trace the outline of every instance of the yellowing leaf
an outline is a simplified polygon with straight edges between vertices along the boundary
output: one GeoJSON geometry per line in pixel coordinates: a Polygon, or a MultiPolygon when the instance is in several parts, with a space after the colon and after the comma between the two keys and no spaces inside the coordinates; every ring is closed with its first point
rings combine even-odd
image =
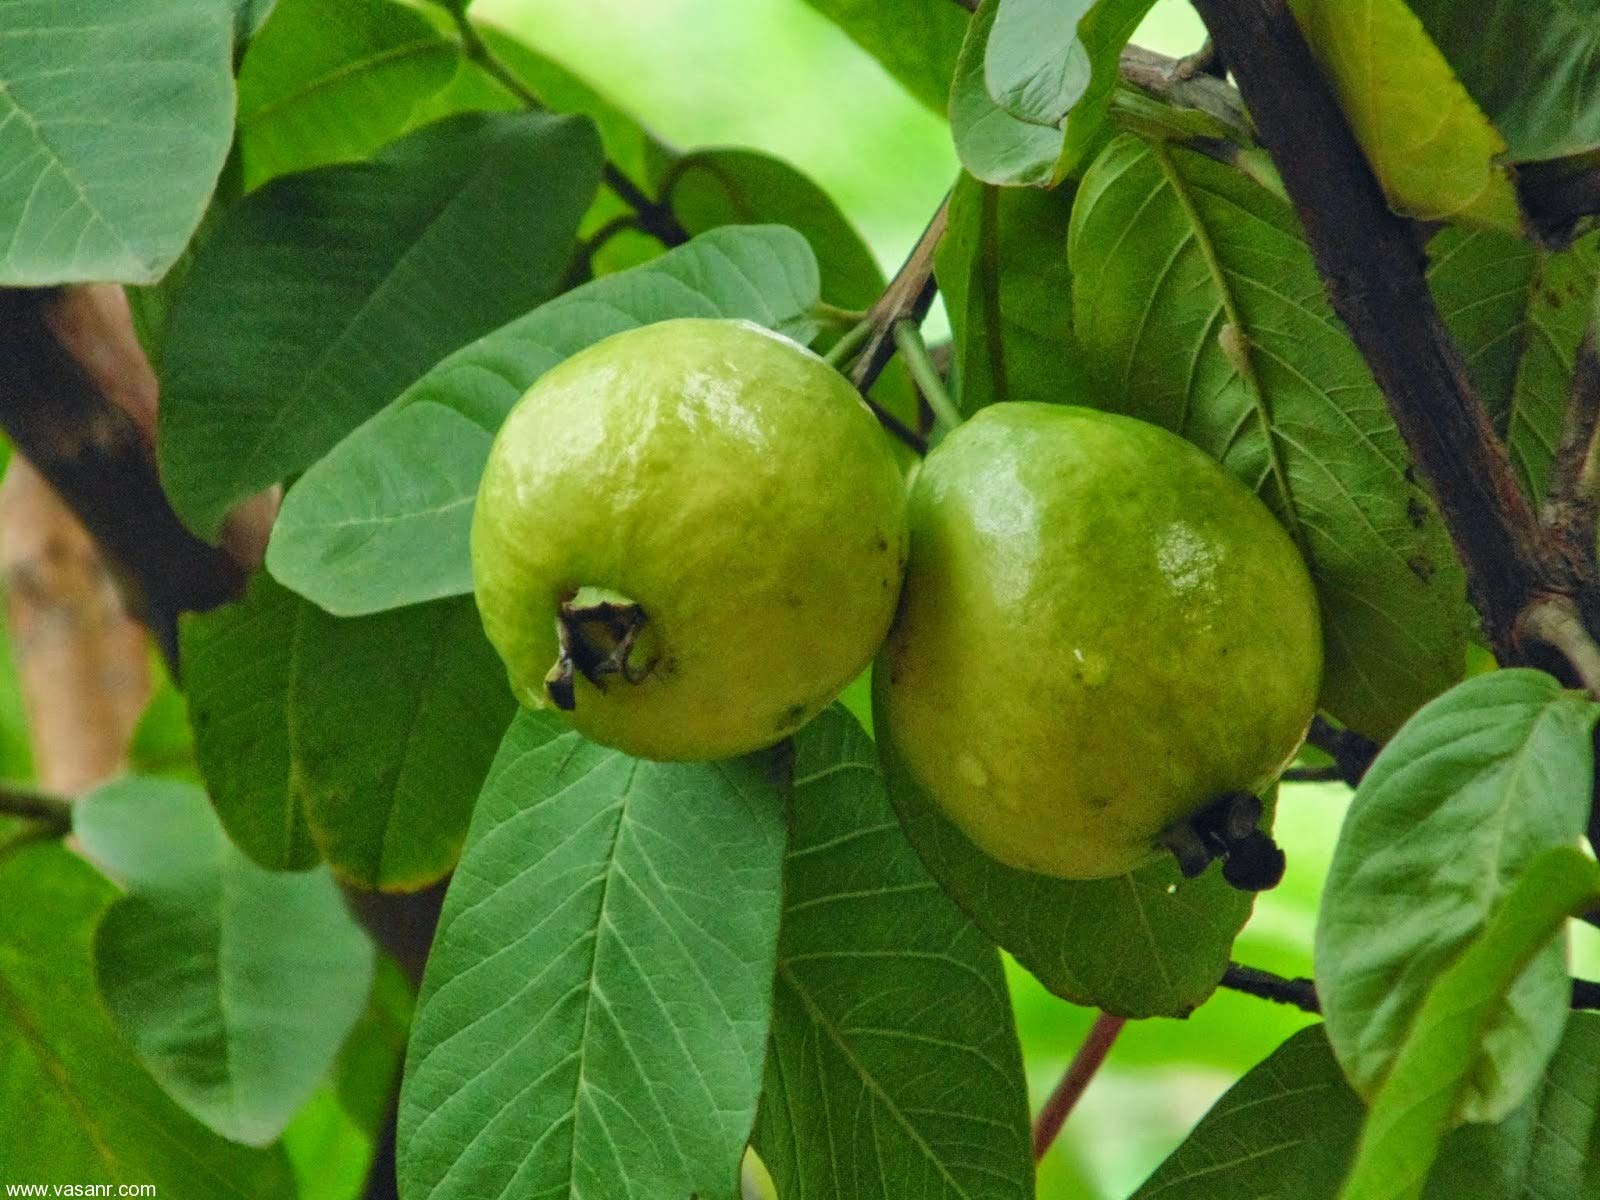
{"type": "Polygon", "coordinates": [[[1470,96],[1412,11],[1400,0],[1291,0],[1291,6],[1313,51],[1330,78],[1355,135],[1395,211],[1424,220],[1454,219],[1475,226],[1517,233],[1521,230],[1520,212],[1509,173],[1499,160],[1507,149],[1504,139],[1470,96]]]}

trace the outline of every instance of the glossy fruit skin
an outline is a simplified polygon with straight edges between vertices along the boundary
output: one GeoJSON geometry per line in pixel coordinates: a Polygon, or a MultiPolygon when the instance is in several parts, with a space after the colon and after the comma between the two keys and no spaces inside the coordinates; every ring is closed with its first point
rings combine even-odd
{"type": "Polygon", "coordinates": [[[1130,418],[1074,407],[1017,402],[991,405],[954,432],[927,458],[912,490],[911,551],[900,612],[874,671],[880,736],[891,737],[899,759],[946,814],[987,854],[1010,866],[1071,880],[1123,874],[1154,858],[1159,834],[1224,792],[1261,788],[1292,758],[1314,713],[1323,656],[1317,601],[1297,548],[1261,502],[1199,450],[1164,430],[1130,418]]]}
{"type": "Polygon", "coordinates": [[[905,483],[888,440],[854,389],[820,358],[788,339],[745,321],[679,318],[604,338],[548,371],[512,409],[491,450],[474,514],[472,551],[475,591],[487,634],[505,661],[514,690],[525,707],[551,708],[544,681],[559,655],[556,613],[581,588],[607,588],[636,602],[647,616],[640,647],[655,665],[639,683],[578,678],[570,723],[591,739],[641,757],[668,760],[719,760],[770,745],[811,719],[870,662],[892,618],[906,558],[905,483]]]}

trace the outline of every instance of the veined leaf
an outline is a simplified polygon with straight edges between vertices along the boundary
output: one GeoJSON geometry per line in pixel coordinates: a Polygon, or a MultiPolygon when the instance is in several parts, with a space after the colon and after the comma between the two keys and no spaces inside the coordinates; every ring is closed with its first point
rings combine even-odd
{"type": "Polygon", "coordinates": [[[1429,242],[1429,280],[1446,321],[1461,346],[1480,391],[1500,431],[1506,435],[1514,466],[1535,503],[1542,501],[1547,473],[1559,443],[1577,352],[1589,323],[1600,274],[1600,234],[1590,234],[1561,252],[1536,247],[1524,240],[1488,231],[1447,228],[1429,242]]]}
{"type": "Polygon", "coordinates": [[[1006,186],[1050,186],[1060,178],[1060,163],[1065,139],[1061,129],[1022,121],[996,103],[988,91],[985,75],[986,52],[1000,0],[983,0],[967,30],[950,91],[948,113],[957,152],[967,172],[985,182],[1006,186]]]}
{"type": "Polygon", "coordinates": [[[0,1110],[10,1115],[0,1126],[0,1160],[9,1177],[43,1185],[155,1186],[159,1194],[178,1197],[200,1193],[210,1200],[296,1200],[299,1192],[281,1149],[258,1150],[230,1144],[188,1115],[165,1094],[136,1059],[96,999],[91,944],[96,927],[117,891],[79,857],[52,842],[9,850],[0,860],[0,893],[7,914],[0,924],[0,1110]]]}
{"type": "Polygon", "coordinates": [[[330,611],[355,616],[471,591],[468,538],[477,486],[493,434],[515,401],[550,367],[605,336],[668,318],[692,316],[745,318],[808,341],[816,332],[811,313],[819,298],[817,264],[801,235],[780,227],[723,227],[646,264],[578,287],[447,357],[382,412],[347,437],[291,489],[268,546],[267,565],[277,578],[330,611]]]}
{"type": "Polygon", "coordinates": [[[213,0],[0,0],[0,219],[0,286],[35,286],[84,281],[156,282],[176,259],[198,225],[224,162],[232,136],[234,11],[213,0]]]}
{"type": "Polygon", "coordinates": [[[98,988],[119,1028],[162,1088],[190,1113],[228,1139],[257,1147],[275,1141],[332,1066],[340,1047],[365,1006],[373,977],[375,951],[324,868],[304,873],[273,873],[253,864],[228,842],[200,789],[181,782],[132,777],[102,786],[74,806],[74,831],[86,852],[130,892],[110,906],[94,937],[98,988]]]}
{"type": "Polygon", "coordinates": [[[759,759],[703,764],[652,764],[588,743],[549,715],[522,712],[508,733],[476,811],[463,862],[452,883],[428,966],[408,1058],[398,1137],[403,1192],[420,1200],[470,1200],[499,1194],[735,1200],[742,1153],[755,1117],[772,995],[785,839],[783,798],[759,759]]]}
{"type": "Polygon", "coordinates": [[[796,736],[792,815],[772,1038],[755,1146],[784,1196],[908,1200],[937,1196],[1024,1200],[1033,1195],[1025,1082],[1003,975],[995,949],[938,888],[905,840],[887,800],[874,747],[850,716],[835,706],[796,736]]]}
{"type": "Polygon", "coordinates": [[[461,61],[457,44],[443,37],[416,11],[392,0],[279,0],[270,18],[252,40],[238,72],[238,136],[245,190],[250,190],[280,174],[365,158],[403,131],[416,105],[449,83],[461,61]]]}
{"type": "Polygon", "coordinates": [[[254,860],[272,869],[300,868],[324,855],[338,874],[358,886],[403,891],[418,889],[446,874],[456,861],[480,785],[515,706],[500,662],[484,636],[472,601],[465,596],[349,621],[333,618],[261,574],[242,602],[184,620],[181,638],[199,761],[220,818],[231,839],[254,860]]]}
{"type": "MultiPolygon", "coordinates": [[[[1587,822],[1594,759],[1590,739],[1600,707],[1539,671],[1501,670],[1471,679],[1425,707],[1385,748],[1364,778],[1340,835],[1319,914],[1316,947],[1319,987],[1331,1043],[1356,1089],[1370,1098],[1388,1076],[1436,979],[1482,931],[1511,885],[1536,857],[1549,848],[1575,844],[1587,822]]],[[[1521,1101],[1560,1037],[1569,991],[1562,946],[1550,945],[1498,1006],[1484,1033],[1482,1058],[1467,1083],[1462,1112],[1471,1120],[1499,1120],[1521,1101]]]]}
{"type": "Polygon", "coordinates": [[[1228,964],[1233,941],[1250,915],[1254,897],[1229,886],[1215,867],[1196,879],[1185,881],[1170,858],[1116,878],[1085,881],[1063,880],[1006,867],[979,851],[941,811],[901,762],[881,720],[876,723],[887,788],[906,835],[930,872],[989,937],[1012,955],[1054,993],[1074,1003],[1129,1017],[1186,1016],[1213,992],[1228,964]]]}
{"type": "Polygon", "coordinates": [[[1504,140],[1464,88],[1405,0],[1290,0],[1291,7],[1311,47],[1334,86],[1352,130],[1395,211],[1424,220],[1455,220],[1512,234],[1521,233],[1520,210],[1510,176],[1498,160],[1507,151],[1504,140]]]}
{"type": "Polygon", "coordinates": [[[309,465],[441,357],[554,294],[574,249],[574,231],[598,184],[601,150],[587,120],[531,114],[464,115],[434,124],[389,147],[372,162],[329,167],[273,181],[230,209],[197,254],[171,316],[163,355],[159,450],[163,481],[178,513],[201,535],[213,538],[232,503],[309,465]]]}
{"type": "Polygon", "coordinates": [[[1086,175],[1076,200],[1070,242],[1076,328],[1107,407],[1162,425],[1200,446],[1260,495],[1300,542],[1322,604],[1327,657],[1321,704],[1343,723],[1372,738],[1385,739],[1419,706],[1461,678],[1469,619],[1463,574],[1426,494],[1410,480],[1406,451],[1364,361],[1329,307],[1294,214],[1285,201],[1214,161],[1178,148],[1123,136],[1113,142],[1086,175]]]}

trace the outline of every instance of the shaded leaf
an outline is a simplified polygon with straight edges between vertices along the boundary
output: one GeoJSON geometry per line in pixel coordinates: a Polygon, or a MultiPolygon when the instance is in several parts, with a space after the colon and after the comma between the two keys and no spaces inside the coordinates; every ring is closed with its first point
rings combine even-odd
{"type": "MultiPolygon", "coordinates": [[[[1330,1039],[1356,1089],[1369,1098],[1389,1073],[1438,975],[1480,934],[1511,884],[1542,851],[1576,842],[1587,822],[1593,762],[1590,739],[1600,708],[1541,672],[1520,669],[1498,671],[1471,679],[1427,706],[1389,743],[1363,779],[1340,835],[1319,915],[1316,945],[1319,987],[1330,1039]]],[[[1484,1059],[1469,1081],[1463,1111],[1473,1120],[1497,1120],[1522,1100],[1560,1036],[1568,992],[1563,949],[1552,944],[1509,993],[1484,1035],[1484,1059]]]]}
{"type": "Polygon", "coordinates": [[[232,136],[233,98],[231,79],[234,12],[213,0],[122,0],[109,6],[101,0],[6,0],[0,7],[0,163],[0,286],[33,286],[82,281],[155,282],[177,258],[196,228],[224,163],[232,136]]]}
{"type": "Polygon", "coordinates": [[[159,453],[164,484],[179,514],[202,536],[214,537],[230,504],[309,465],[443,355],[554,294],[573,251],[574,231],[597,186],[601,152],[592,127],[585,119],[532,114],[458,116],[415,132],[368,163],[330,167],[273,181],[230,209],[198,253],[171,315],[163,357],[159,453]]]}
{"type": "Polygon", "coordinates": [[[782,799],[756,758],[717,764],[660,764],[637,760],[585,741],[548,716],[524,711],[509,730],[476,812],[463,864],[452,883],[428,967],[408,1058],[398,1137],[404,1194],[440,1200],[497,1195],[687,1196],[731,1200],[738,1195],[739,1162],[754,1119],[771,1003],[785,837],[782,799]]]}
{"type": "MultiPolygon", "coordinates": [[[[1314,1026],[1294,1035],[1232,1087],[1130,1200],[1255,1200],[1266,1195],[1294,1196],[1295,1200],[1334,1200],[1346,1171],[1367,1110],[1342,1077],[1321,1026],[1314,1026]]],[[[1572,1014],[1548,1080],[1522,1108],[1498,1125],[1462,1127],[1445,1138],[1423,1195],[1430,1200],[1587,1200],[1600,1180],[1587,1149],[1600,1133],[1600,1078],[1590,1067],[1600,1047],[1600,1015],[1572,1014]]]]}
{"type": "Polygon", "coordinates": [[[219,816],[235,844],[269,869],[302,866],[325,855],[337,873],[358,886],[409,891],[441,878],[455,863],[480,784],[515,707],[502,667],[483,634],[471,599],[462,597],[353,620],[335,619],[260,574],[242,602],[183,621],[182,646],[199,760],[219,816]]]}
{"type": "MultiPolygon", "coordinates": [[[[1568,919],[1600,903],[1600,866],[1573,846],[1555,846],[1528,863],[1483,930],[1433,984],[1387,1076],[1372,1098],[1351,1171],[1340,1194],[1341,1200],[1416,1200],[1446,1135],[1474,1106],[1471,1094],[1483,1070],[1482,1041],[1499,1016],[1506,996],[1526,967],[1551,944],[1568,919]]],[[[1535,1070],[1524,1072],[1519,1086],[1503,1095],[1508,1110],[1533,1091],[1555,1051],[1567,1018],[1560,995],[1554,1010],[1556,1037],[1543,1049],[1535,1070]]]]}
{"type": "Polygon", "coordinates": [[[1509,143],[1509,156],[1514,162],[1570,156],[1600,147],[1600,5],[1594,0],[1540,0],[1512,5],[1493,0],[1407,0],[1470,93],[1509,143]]]}
{"type": "Polygon", "coordinates": [[[1353,132],[1395,211],[1424,220],[1453,220],[1515,234],[1521,231],[1521,217],[1511,178],[1499,161],[1506,148],[1504,140],[1474,101],[1404,0],[1289,0],[1312,49],[1333,84],[1353,132]]]}
{"type": "Polygon", "coordinates": [[[1073,326],[1071,272],[1064,252],[1074,193],[1068,184],[1052,191],[996,188],[963,173],[953,192],[947,231],[938,251],[937,274],[953,330],[956,352],[953,376],[958,404],[966,414],[1003,399],[1078,404],[1091,387],[1073,326]]]}
{"type": "Polygon", "coordinates": [[[1110,132],[1109,111],[1118,82],[1121,53],[1153,6],[1154,0],[1098,0],[1078,22],[1077,36],[1088,57],[1092,71],[1086,90],[1067,117],[1063,169],[1069,173],[1080,173],[1102,147],[1110,132]]]}
{"type": "Polygon", "coordinates": [[[969,18],[957,5],[916,0],[805,0],[809,5],[831,19],[922,103],[939,114],[944,111],[954,67],[969,18]]]}
{"type": "Polygon", "coordinates": [[[96,927],[117,891],[81,860],[53,842],[12,850],[0,858],[0,893],[7,914],[0,924],[0,1113],[0,1159],[10,1179],[45,1185],[153,1186],[164,1196],[204,1195],[210,1200],[296,1200],[295,1181],[280,1149],[256,1150],[227,1143],[180,1109],[146,1073],[96,1000],[91,945],[96,927]]]}
{"type": "Polygon", "coordinates": [[[416,11],[389,0],[278,0],[272,16],[253,39],[238,72],[238,136],[245,190],[252,190],[274,176],[333,163],[364,159],[402,132],[418,103],[450,83],[461,60],[457,44],[443,37],[416,11]]]}
{"type": "Polygon", "coordinates": [[[1000,0],[983,0],[968,27],[949,94],[948,114],[957,151],[965,170],[982,181],[1004,186],[1049,186],[1058,180],[1065,137],[1060,129],[1019,120],[995,102],[989,92],[985,77],[985,56],[1000,0]]]}
{"type": "Polygon", "coordinates": [[[810,315],[818,299],[817,266],[804,238],[787,228],[724,226],[637,268],[576,288],[447,357],[383,411],[346,438],[290,491],[273,533],[266,562],[278,579],[332,611],[357,615],[470,591],[469,535],[472,506],[492,435],[515,401],[550,367],[607,335],[678,316],[747,318],[807,342],[816,331],[810,315]]]}
{"type": "Polygon", "coordinates": [[[374,949],[325,870],[273,874],[252,863],[229,844],[200,789],[181,782],[134,777],[106,784],[74,807],[74,832],[86,852],[129,891],[107,910],[93,939],[97,982],[113,1018],[154,1078],[186,1110],[229,1140],[260,1146],[275,1141],[330,1068],[366,1002],[373,978],[374,949]]]}
{"type": "Polygon", "coordinates": [[[1562,252],[1538,248],[1524,240],[1488,231],[1448,228],[1429,242],[1429,280],[1444,316],[1465,355],[1477,386],[1506,441],[1519,477],[1536,503],[1543,500],[1545,479],[1560,438],[1578,348],[1589,322],[1600,273],[1600,235],[1589,235],[1562,252]]]}
{"type": "Polygon", "coordinates": [[[784,1196],[871,1197],[983,1196],[988,1200],[1033,1196],[1026,1090],[1004,979],[995,949],[940,891],[906,843],[888,803],[872,742],[837,706],[809,725],[795,739],[794,790],[772,1038],[755,1146],[784,1196]]]}
{"type": "Polygon", "coordinates": [[[887,722],[877,720],[878,744],[888,790],[906,835],[931,873],[985,933],[1055,993],[1075,1003],[1130,1017],[1185,1016],[1212,993],[1229,962],[1232,943],[1249,916],[1254,897],[1228,886],[1215,866],[1197,879],[1184,880],[1173,860],[1163,860],[1126,875],[1100,880],[1066,881],[1004,866],[981,852],[947,819],[906,768],[886,732],[887,722]]]}
{"type": "Polygon", "coordinates": [[[1373,739],[1385,739],[1419,706],[1462,676],[1468,620],[1464,576],[1427,496],[1409,477],[1407,454],[1365,363],[1330,309],[1292,209],[1278,197],[1209,158],[1124,135],[1113,142],[1085,176],[1075,204],[1070,242],[1074,314],[1079,338],[1101,385],[1099,405],[1163,425],[1200,446],[1260,495],[1300,543],[1318,591],[1323,613],[1326,665],[1320,704],[1342,722],[1373,739]]]}

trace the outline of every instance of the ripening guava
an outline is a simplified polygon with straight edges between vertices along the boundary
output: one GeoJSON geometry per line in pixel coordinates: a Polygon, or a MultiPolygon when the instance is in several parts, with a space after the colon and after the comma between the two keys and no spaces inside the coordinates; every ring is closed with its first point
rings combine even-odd
{"type": "Polygon", "coordinates": [[[1323,658],[1318,605],[1297,547],[1259,500],[1198,449],[1163,429],[1125,417],[1074,407],[1018,402],[987,407],[946,439],[924,462],[910,499],[911,551],[899,613],[874,671],[879,734],[892,738],[898,758],[944,812],[989,856],[1014,867],[1063,878],[1100,878],[1128,872],[1153,857],[1165,831],[1225,793],[1258,790],[1292,758],[1314,712],[1323,658]]]}
{"type": "Polygon", "coordinates": [[[678,318],[606,337],[545,373],[513,408],[494,443],[479,492],[472,530],[473,582],[484,625],[524,706],[560,708],[586,737],[638,756],[666,760],[718,760],[772,744],[814,717],[871,660],[892,618],[906,558],[905,484],[888,440],[851,384],[818,357],[785,337],[744,321],[678,318]]]}

